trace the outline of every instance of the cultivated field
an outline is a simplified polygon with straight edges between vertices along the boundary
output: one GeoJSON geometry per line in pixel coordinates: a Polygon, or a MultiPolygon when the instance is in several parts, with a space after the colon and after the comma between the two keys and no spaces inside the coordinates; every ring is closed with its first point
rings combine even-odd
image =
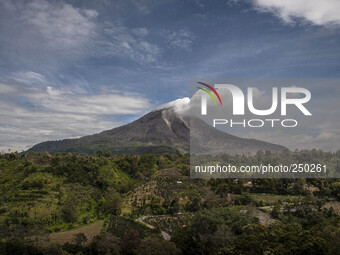
{"type": "Polygon", "coordinates": [[[86,235],[88,244],[90,242],[91,242],[96,235],[99,235],[103,227],[104,222],[105,221],[101,220],[94,223],[74,229],[69,231],[54,233],[49,235],[49,242],[52,243],[63,244],[67,242],[71,243],[73,239],[75,234],[82,233],[86,235]]]}

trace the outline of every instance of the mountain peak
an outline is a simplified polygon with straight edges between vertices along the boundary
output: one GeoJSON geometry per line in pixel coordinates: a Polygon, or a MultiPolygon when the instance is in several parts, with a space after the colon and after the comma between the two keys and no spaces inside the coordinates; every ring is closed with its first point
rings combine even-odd
{"type": "Polygon", "coordinates": [[[190,102],[190,98],[186,97],[185,98],[181,98],[167,103],[160,106],[154,109],[153,111],[164,110],[172,110],[177,114],[182,115],[189,112],[190,102]]]}

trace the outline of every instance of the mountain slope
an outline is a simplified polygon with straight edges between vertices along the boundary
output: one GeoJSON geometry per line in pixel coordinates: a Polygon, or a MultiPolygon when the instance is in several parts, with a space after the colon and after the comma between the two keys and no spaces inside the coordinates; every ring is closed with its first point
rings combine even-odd
{"type": "MultiPolygon", "coordinates": [[[[57,141],[49,141],[37,144],[30,149],[30,151],[42,152],[47,151],[51,153],[57,152],[94,153],[99,150],[106,151],[110,151],[115,154],[142,153],[155,153],[174,152],[176,149],[188,151],[190,147],[190,122],[188,117],[183,113],[188,112],[189,100],[190,99],[186,98],[173,101],[154,110],[135,121],[129,124],[96,134],[74,139],[68,139],[57,141]]],[[[194,153],[199,153],[204,151],[206,146],[216,146],[215,153],[242,154],[254,154],[259,150],[282,151],[285,147],[252,139],[245,139],[221,132],[215,132],[214,137],[210,137],[200,141],[195,138],[192,142],[195,144],[204,144],[196,147],[199,149],[194,153]]],[[[202,125],[203,129],[213,128],[199,120],[190,120],[197,125],[202,125]]]]}
{"type": "Polygon", "coordinates": [[[204,153],[207,154],[207,152],[212,155],[222,154],[237,155],[235,154],[244,155],[254,155],[260,150],[265,151],[278,152],[287,149],[283,146],[262,141],[254,139],[243,138],[239,137],[220,131],[216,129],[199,119],[191,119],[191,125],[195,127],[191,131],[191,153],[200,154],[204,153]]]}

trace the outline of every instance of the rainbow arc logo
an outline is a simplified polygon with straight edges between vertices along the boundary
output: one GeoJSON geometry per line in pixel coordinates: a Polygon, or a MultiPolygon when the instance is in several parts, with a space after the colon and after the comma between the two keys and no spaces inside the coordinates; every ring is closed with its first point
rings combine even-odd
{"type": "Polygon", "coordinates": [[[207,88],[197,87],[197,88],[207,93],[213,100],[216,106],[217,104],[217,103],[212,93],[208,90],[206,88],[210,89],[217,97],[222,108],[222,102],[220,96],[216,90],[210,85],[205,83],[199,82],[198,83],[200,84],[206,87],[207,88]]]}

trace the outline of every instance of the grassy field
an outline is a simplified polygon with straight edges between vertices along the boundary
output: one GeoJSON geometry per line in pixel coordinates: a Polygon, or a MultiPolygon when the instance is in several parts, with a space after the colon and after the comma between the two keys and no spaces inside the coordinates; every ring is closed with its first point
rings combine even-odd
{"type": "Polygon", "coordinates": [[[282,202],[288,202],[299,198],[299,196],[280,195],[269,194],[250,194],[252,198],[256,201],[262,201],[265,203],[269,204],[273,204],[278,201],[280,200],[282,202]]]}
{"type": "Polygon", "coordinates": [[[49,242],[52,243],[63,244],[67,242],[71,243],[73,239],[75,234],[82,233],[86,235],[88,243],[92,241],[95,236],[100,234],[104,224],[104,223],[103,219],[94,223],[77,228],[69,231],[54,233],[49,235],[49,242]]]}

